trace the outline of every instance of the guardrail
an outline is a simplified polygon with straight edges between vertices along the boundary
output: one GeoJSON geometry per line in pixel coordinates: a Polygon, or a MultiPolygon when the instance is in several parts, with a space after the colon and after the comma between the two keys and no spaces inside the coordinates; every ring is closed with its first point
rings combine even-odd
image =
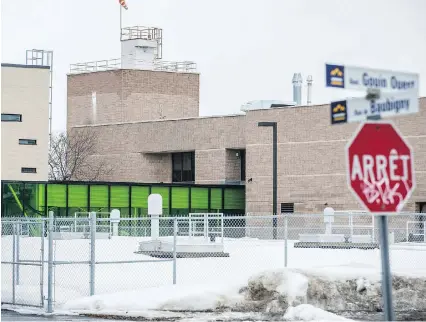
{"type": "MultiPolygon", "coordinates": [[[[196,63],[191,61],[170,61],[156,60],[150,61],[142,60],[138,60],[134,59],[136,60],[127,61],[127,64],[132,66],[132,68],[127,68],[125,69],[145,70],[164,71],[182,73],[195,73],[197,69],[196,63]]],[[[103,60],[71,64],[70,67],[70,74],[75,74],[90,73],[104,71],[124,69],[122,60],[119,58],[115,59],[103,60]]]]}

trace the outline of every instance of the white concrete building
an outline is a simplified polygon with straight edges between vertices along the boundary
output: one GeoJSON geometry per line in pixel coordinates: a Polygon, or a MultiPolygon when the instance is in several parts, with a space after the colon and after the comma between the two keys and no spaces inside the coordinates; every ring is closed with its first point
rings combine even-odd
{"type": "Polygon", "coordinates": [[[9,64],[1,63],[1,180],[48,181],[48,155],[49,133],[49,102],[50,66],[9,64]]]}

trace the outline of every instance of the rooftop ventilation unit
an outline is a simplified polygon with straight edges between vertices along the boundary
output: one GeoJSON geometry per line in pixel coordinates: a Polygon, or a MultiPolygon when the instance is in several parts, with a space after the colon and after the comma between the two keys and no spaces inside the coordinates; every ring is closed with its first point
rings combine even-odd
{"type": "Polygon", "coordinates": [[[295,102],[287,102],[279,100],[254,100],[256,101],[251,101],[246,103],[242,105],[240,109],[245,112],[248,111],[252,110],[267,109],[271,108],[288,107],[293,107],[296,105],[295,102]]]}

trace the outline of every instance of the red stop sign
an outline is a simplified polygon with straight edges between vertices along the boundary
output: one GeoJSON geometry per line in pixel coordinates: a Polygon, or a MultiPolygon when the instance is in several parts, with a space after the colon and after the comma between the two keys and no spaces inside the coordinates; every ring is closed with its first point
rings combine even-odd
{"type": "Polygon", "coordinates": [[[415,183],[413,164],[413,155],[410,147],[391,123],[379,122],[366,122],[357,130],[353,138],[346,147],[348,179],[349,186],[363,206],[371,212],[382,213],[391,213],[400,211],[414,189],[415,183]]]}

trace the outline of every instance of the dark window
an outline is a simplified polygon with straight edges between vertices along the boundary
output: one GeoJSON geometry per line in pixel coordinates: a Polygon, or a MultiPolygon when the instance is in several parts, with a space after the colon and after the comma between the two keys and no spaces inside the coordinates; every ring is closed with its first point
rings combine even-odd
{"type": "Polygon", "coordinates": [[[245,181],[246,177],[246,165],[245,150],[241,150],[240,153],[241,166],[240,164],[241,171],[241,181],[245,181]]]}
{"type": "Polygon", "coordinates": [[[37,143],[38,142],[34,139],[19,139],[19,144],[22,145],[36,145],[37,143]]]}
{"type": "Polygon", "coordinates": [[[22,173],[36,173],[36,168],[34,168],[22,167],[21,170],[22,173]]]}
{"type": "Polygon", "coordinates": [[[3,114],[2,112],[1,117],[1,121],[4,122],[22,122],[22,115],[20,114],[3,114]]]}
{"type": "Polygon", "coordinates": [[[172,182],[195,182],[195,152],[184,152],[182,153],[172,153],[172,182]]]}
{"type": "Polygon", "coordinates": [[[281,203],[281,213],[294,213],[294,203],[281,203]]]}
{"type": "Polygon", "coordinates": [[[182,154],[180,153],[175,153],[173,154],[172,155],[172,182],[181,182],[182,180],[182,154]]]}

